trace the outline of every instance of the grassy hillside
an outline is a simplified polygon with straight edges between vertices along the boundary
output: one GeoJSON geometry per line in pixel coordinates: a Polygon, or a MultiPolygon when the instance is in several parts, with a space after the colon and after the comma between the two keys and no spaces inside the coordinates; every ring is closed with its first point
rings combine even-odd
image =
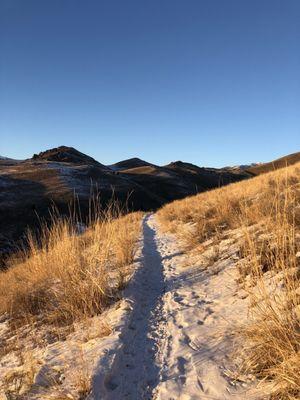
{"type": "Polygon", "coordinates": [[[247,172],[253,175],[257,175],[273,171],[277,169],[283,168],[297,163],[300,161],[300,152],[297,152],[280,158],[270,162],[257,165],[250,168],[246,169],[247,172]]]}
{"type": "Polygon", "coordinates": [[[134,213],[123,216],[116,216],[110,209],[99,216],[87,229],[83,234],[78,231],[78,227],[69,220],[55,218],[51,227],[44,226],[41,236],[38,240],[32,234],[28,235],[29,247],[10,260],[8,270],[0,273],[0,315],[7,312],[11,326],[37,320],[60,325],[70,324],[77,320],[95,315],[99,313],[118,296],[118,290],[124,286],[128,271],[128,266],[132,263],[140,230],[141,213],[134,213]]]}
{"type": "Polygon", "coordinates": [[[9,268],[0,274],[0,398],[11,399],[87,399],[92,390],[94,372],[104,351],[113,347],[114,340],[118,340],[118,329],[126,314],[126,301],[122,297],[122,290],[134,272],[135,265],[133,261],[138,247],[138,239],[140,235],[142,213],[131,213],[123,216],[115,206],[111,206],[107,211],[98,213],[95,219],[86,227],[60,216],[53,217],[51,228],[44,226],[39,237],[29,233],[28,238],[29,246],[9,260],[9,268]]]}
{"type": "Polygon", "coordinates": [[[49,220],[51,207],[55,204],[61,214],[69,215],[69,208],[80,208],[81,217],[84,223],[89,214],[89,205],[91,194],[97,193],[98,203],[104,209],[112,197],[132,211],[145,211],[157,209],[167,202],[215,187],[245,178],[245,176],[224,171],[194,167],[190,169],[191,164],[175,163],[171,166],[159,167],[136,158],[119,162],[111,166],[106,166],[71,147],[62,146],[35,155],[30,159],[22,161],[0,159],[0,267],[5,265],[6,256],[14,251],[15,244],[19,244],[28,228],[37,230],[40,225],[40,219],[49,220]]]}
{"type": "Polygon", "coordinates": [[[250,294],[252,306],[248,325],[240,327],[240,333],[244,338],[244,358],[243,369],[255,374],[259,378],[272,382],[273,386],[271,399],[299,399],[300,395],[299,377],[300,373],[300,240],[300,163],[292,166],[258,176],[250,180],[237,183],[171,203],[162,208],[159,212],[160,221],[163,228],[176,234],[182,241],[184,250],[192,249],[196,252],[201,252],[203,242],[210,243],[212,247],[222,238],[229,236],[231,231],[238,231],[240,238],[240,256],[236,266],[240,273],[240,280],[250,294]]]}

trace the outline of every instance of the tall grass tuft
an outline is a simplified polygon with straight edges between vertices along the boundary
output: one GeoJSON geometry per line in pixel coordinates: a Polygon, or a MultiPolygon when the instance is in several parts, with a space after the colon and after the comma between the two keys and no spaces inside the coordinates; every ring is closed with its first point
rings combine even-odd
{"type": "Polygon", "coordinates": [[[18,258],[11,261],[9,270],[0,273],[0,313],[7,313],[13,323],[21,323],[38,319],[48,323],[63,324],[69,324],[79,319],[100,313],[106,306],[118,296],[117,290],[124,285],[128,265],[133,261],[138,237],[140,233],[141,213],[131,213],[124,216],[117,207],[111,206],[107,210],[97,214],[83,234],[79,233],[77,224],[54,215],[51,226],[44,225],[40,237],[35,237],[32,233],[28,233],[28,248],[20,253],[18,258]]]}
{"type": "Polygon", "coordinates": [[[250,323],[240,331],[245,339],[245,361],[242,368],[255,373],[259,378],[273,382],[272,399],[295,400],[300,398],[300,222],[300,163],[294,166],[288,167],[241,182],[166,205],[158,213],[161,225],[165,229],[174,233],[182,239],[186,248],[202,249],[198,245],[208,239],[213,239],[229,229],[239,229],[242,234],[241,253],[242,260],[239,266],[242,281],[249,279],[252,304],[250,323]]]}
{"type": "Polygon", "coordinates": [[[270,203],[272,212],[265,216],[263,223],[264,235],[260,241],[255,231],[245,230],[245,240],[244,247],[247,269],[254,279],[255,286],[252,291],[251,298],[253,306],[251,310],[252,317],[251,321],[242,331],[242,335],[247,339],[245,348],[247,356],[243,366],[245,370],[253,372],[261,378],[272,381],[274,385],[272,399],[299,399],[300,395],[300,264],[299,252],[300,248],[299,226],[296,220],[297,209],[299,205],[299,199],[296,188],[290,185],[290,181],[286,176],[281,184],[276,185],[277,188],[270,203]]]}

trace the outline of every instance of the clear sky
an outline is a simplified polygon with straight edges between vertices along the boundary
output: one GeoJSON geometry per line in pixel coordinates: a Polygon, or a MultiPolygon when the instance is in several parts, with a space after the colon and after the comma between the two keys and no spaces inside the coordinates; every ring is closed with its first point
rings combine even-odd
{"type": "Polygon", "coordinates": [[[109,163],[135,156],[160,164],[179,159],[200,165],[219,166],[271,160],[279,156],[300,150],[300,0],[51,0],[0,0],[0,155],[17,158],[25,158],[43,150],[61,145],[70,145],[104,163],[109,163]]]}

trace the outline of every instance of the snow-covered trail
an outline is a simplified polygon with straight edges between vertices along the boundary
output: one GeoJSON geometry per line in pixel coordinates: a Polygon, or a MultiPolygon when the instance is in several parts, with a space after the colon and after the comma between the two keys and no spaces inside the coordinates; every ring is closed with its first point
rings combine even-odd
{"type": "Polygon", "coordinates": [[[164,325],[162,307],[162,299],[165,288],[162,260],[157,248],[155,238],[156,233],[150,222],[153,217],[148,215],[143,222],[143,245],[141,261],[141,267],[137,270],[125,295],[127,295],[131,301],[132,309],[127,329],[121,334],[122,346],[114,361],[111,371],[105,381],[106,393],[104,398],[113,400],[122,399],[134,400],[143,399],[151,399],[153,389],[158,383],[160,370],[156,362],[156,355],[159,349],[159,343],[165,334],[163,330],[164,325]]]}
{"type": "Polygon", "coordinates": [[[247,301],[238,291],[236,281],[236,269],[235,264],[237,247],[224,240],[221,244],[221,255],[218,260],[205,265],[206,258],[192,260],[178,250],[178,245],[174,237],[158,233],[155,214],[145,216],[143,223],[143,248],[139,267],[135,273],[125,293],[132,307],[128,321],[121,334],[121,344],[114,358],[111,368],[95,398],[102,400],[200,400],[262,399],[266,398],[255,389],[255,383],[245,377],[237,380],[231,375],[235,367],[231,360],[232,345],[233,339],[231,330],[233,325],[243,318],[247,318],[247,301]]]}

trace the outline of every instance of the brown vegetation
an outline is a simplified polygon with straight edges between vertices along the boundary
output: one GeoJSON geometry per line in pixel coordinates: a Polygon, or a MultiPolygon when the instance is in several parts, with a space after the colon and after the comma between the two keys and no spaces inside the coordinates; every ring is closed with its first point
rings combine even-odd
{"type": "Polygon", "coordinates": [[[245,337],[245,360],[243,368],[273,383],[272,399],[299,399],[300,392],[300,262],[300,164],[296,165],[256,177],[252,179],[175,202],[164,207],[159,213],[162,227],[177,234],[183,241],[185,248],[201,248],[201,243],[208,239],[216,240],[219,236],[231,229],[240,229],[242,234],[241,245],[241,259],[238,265],[241,275],[241,281],[249,280],[252,303],[252,317],[247,326],[242,328],[241,334],[245,337]]]}
{"type": "Polygon", "coordinates": [[[247,169],[246,171],[251,174],[254,175],[258,175],[264,173],[273,171],[282,168],[298,163],[300,160],[300,152],[298,152],[280,158],[267,163],[264,163],[256,165],[247,169]]]}
{"type": "Polygon", "coordinates": [[[127,267],[133,260],[140,229],[141,213],[133,213],[117,217],[109,210],[97,218],[83,234],[79,234],[76,226],[68,220],[56,218],[50,228],[44,227],[41,238],[37,239],[33,235],[29,235],[29,250],[24,251],[19,259],[11,261],[12,266],[0,275],[0,314],[7,313],[11,321],[18,322],[37,320],[42,320],[49,323],[68,324],[84,317],[92,316],[102,311],[105,306],[118,296],[118,289],[122,287],[126,279],[127,267]]]}

